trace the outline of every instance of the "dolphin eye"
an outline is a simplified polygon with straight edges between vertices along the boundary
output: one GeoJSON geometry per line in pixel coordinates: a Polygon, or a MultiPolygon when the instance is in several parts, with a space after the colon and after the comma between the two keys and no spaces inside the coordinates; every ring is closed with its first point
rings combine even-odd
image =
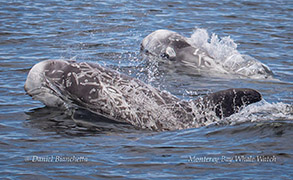
{"type": "Polygon", "coordinates": [[[170,57],[167,53],[163,53],[162,55],[161,53],[161,57],[169,59],[170,57]]]}

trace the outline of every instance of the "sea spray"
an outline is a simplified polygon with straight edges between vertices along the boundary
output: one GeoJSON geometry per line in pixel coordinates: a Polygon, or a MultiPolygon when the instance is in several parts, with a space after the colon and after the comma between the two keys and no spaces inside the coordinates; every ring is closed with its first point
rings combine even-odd
{"type": "Polygon", "coordinates": [[[225,36],[227,37],[220,38],[214,33],[210,36],[206,29],[196,28],[191,36],[187,41],[193,46],[199,48],[207,52],[207,54],[213,58],[215,62],[214,66],[219,66],[212,69],[221,69],[221,68],[225,69],[228,73],[245,77],[248,77],[256,79],[261,79],[272,78],[272,71],[267,66],[251,56],[245,54],[241,54],[237,49],[238,46],[230,36],[225,36]]]}

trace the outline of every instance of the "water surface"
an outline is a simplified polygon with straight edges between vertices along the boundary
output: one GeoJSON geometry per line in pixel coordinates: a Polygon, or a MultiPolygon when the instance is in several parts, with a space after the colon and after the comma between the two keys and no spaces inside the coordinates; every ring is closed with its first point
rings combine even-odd
{"type": "Polygon", "coordinates": [[[293,16],[293,3],[289,1],[243,1],[153,1],[53,1],[25,1],[12,0],[1,2],[0,14],[0,150],[1,177],[11,179],[99,179],[106,178],[127,179],[183,179],[206,178],[265,179],[274,178],[291,179],[293,175],[292,169],[293,163],[292,141],[293,133],[293,112],[292,108],[293,96],[293,43],[292,38],[293,16]],[[47,59],[75,59],[79,61],[97,62],[148,82],[181,98],[191,99],[207,93],[233,87],[243,87],[254,88],[261,92],[265,101],[228,119],[233,123],[211,125],[206,127],[166,132],[154,132],[106,123],[91,127],[82,125],[75,121],[63,111],[44,107],[40,102],[32,100],[22,89],[29,69],[36,63],[47,59]],[[156,29],[170,29],[188,37],[192,35],[196,27],[206,29],[210,35],[214,33],[221,38],[229,36],[238,45],[237,50],[241,53],[250,55],[269,66],[274,73],[274,80],[199,76],[177,71],[173,69],[160,73],[155,66],[145,64],[139,54],[141,40],[156,29]]]}

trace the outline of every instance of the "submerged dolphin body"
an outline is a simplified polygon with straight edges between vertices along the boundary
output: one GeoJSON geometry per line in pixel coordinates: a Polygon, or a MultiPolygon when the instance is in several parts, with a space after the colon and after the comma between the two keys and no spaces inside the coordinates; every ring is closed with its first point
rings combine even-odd
{"type": "Polygon", "coordinates": [[[181,100],[167,92],[158,89],[137,79],[133,78],[97,64],[83,62],[79,63],[60,60],[47,60],[37,64],[30,70],[24,87],[26,92],[36,100],[39,100],[47,106],[68,109],[73,109],[82,108],[106,118],[120,122],[127,123],[140,128],[156,130],[171,130],[205,126],[210,123],[219,120],[219,117],[226,117],[237,112],[246,105],[260,101],[262,97],[256,90],[250,89],[229,89],[210,94],[196,100],[185,101],[181,100]]]}
{"type": "Polygon", "coordinates": [[[200,47],[193,44],[191,39],[183,36],[175,32],[167,30],[161,29],[153,32],[147,36],[142,40],[141,47],[141,51],[148,55],[149,54],[166,60],[180,62],[188,67],[192,67],[197,70],[205,70],[205,72],[212,73],[235,74],[248,77],[261,78],[267,78],[272,76],[272,71],[264,64],[250,56],[237,53],[231,55],[225,59],[220,60],[215,58],[210,55],[208,51],[204,47],[200,47]]]}

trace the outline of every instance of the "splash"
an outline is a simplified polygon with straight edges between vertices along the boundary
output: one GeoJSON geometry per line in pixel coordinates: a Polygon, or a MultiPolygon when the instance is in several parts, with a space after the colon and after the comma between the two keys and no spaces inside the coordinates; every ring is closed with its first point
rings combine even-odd
{"type": "Polygon", "coordinates": [[[218,69],[222,68],[230,74],[237,74],[242,76],[247,77],[258,79],[272,78],[272,71],[267,66],[256,59],[248,55],[242,54],[237,50],[237,44],[228,36],[221,39],[214,33],[210,36],[206,29],[197,28],[188,40],[188,41],[192,46],[201,48],[209,54],[209,56],[213,58],[218,69]]]}
{"type": "Polygon", "coordinates": [[[271,121],[284,120],[293,121],[293,105],[288,104],[280,102],[276,103],[270,103],[264,100],[263,100],[258,103],[252,104],[248,106],[242,110],[238,113],[234,114],[231,116],[225,119],[225,121],[232,125],[247,122],[256,122],[271,121]]]}

